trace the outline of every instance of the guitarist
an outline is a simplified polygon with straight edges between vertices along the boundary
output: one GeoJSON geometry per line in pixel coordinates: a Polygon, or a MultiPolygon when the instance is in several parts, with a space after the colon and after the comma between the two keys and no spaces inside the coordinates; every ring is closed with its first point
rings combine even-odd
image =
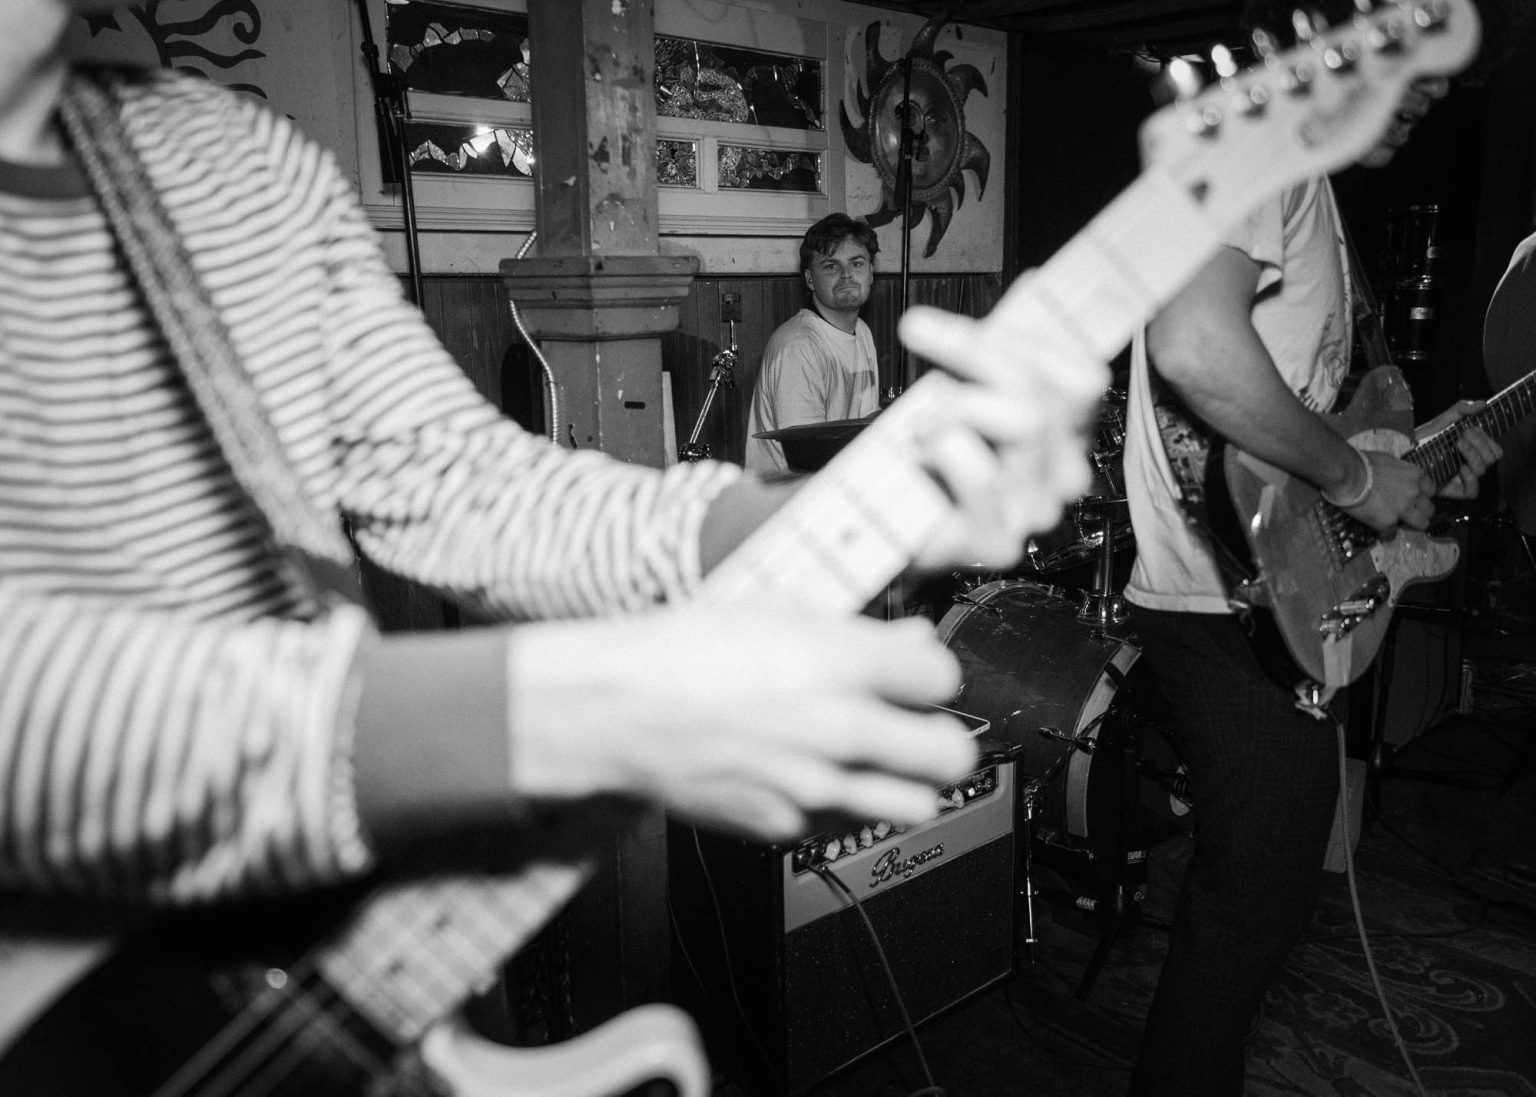
{"type": "MultiPolygon", "coordinates": [[[[1399,526],[1422,530],[1431,519],[1433,484],[1409,463],[1352,448],[1316,414],[1331,408],[1350,360],[1350,303],[1339,216],[1328,180],[1319,178],[1291,188],[1255,212],[1197,276],[1134,341],[1125,473],[1138,554],[1125,594],[1148,668],[1173,707],[1172,729],[1187,767],[1200,825],[1130,1091],[1139,1097],[1238,1097],[1244,1090],[1244,1042],[1257,1018],[1262,995],[1309,916],[1318,885],[1338,791],[1334,737],[1323,723],[1297,709],[1292,691],[1269,677],[1248,643],[1244,621],[1232,613],[1213,544],[1184,516],[1178,463],[1203,461],[1202,440],[1213,433],[1312,483],[1347,513],[1388,535],[1399,526]],[[1154,384],[1172,391],[1179,418],[1154,405],[1154,384]]],[[[1440,79],[1418,81],[1404,97],[1395,124],[1363,162],[1383,166],[1448,85],[1440,79]]],[[[1461,443],[1465,464],[1451,488],[1469,495],[1499,450],[1485,434],[1468,430],[1461,443]]]]}
{"type": "MultiPolygon", "coordinates": [[[[975,749],[958,721],[914,708],[953,695],[959,667],[923,622],[844,621],[773,606],[668,608],[791,492],[708,462],[659,471],[548,446],[484,404],[401,293],[350,187],[329,156],[251,100],[173,73],[88,75],[73,71],[60,46],[69,20],[117,6],[104,0],[0,0],[0,665],[0,886],[18,894],[92,896],[174,905],[308,891],[367,875],[407,838],[420,842],[472,823],[515,837],[534,819],[578,819],[593,796],[645,799],[696,822],[773,841],[803,833],[813,812],[917,822],[935,813],[933,787],[969,772],[975,749]],[[359,547],[386,568],[442,590],[481,616],[528,623],[430,635],[381,635],[360,606],[341,515],[359,547]]],[[[903,335],[962,379],[919,457],[953,503],[919,550],[919,566],[1006,565],[1090,483],[1083,439],[1107,375],[1103,364],[983,335],[977,322],[928,310],[908,316],[903,335]]]]}

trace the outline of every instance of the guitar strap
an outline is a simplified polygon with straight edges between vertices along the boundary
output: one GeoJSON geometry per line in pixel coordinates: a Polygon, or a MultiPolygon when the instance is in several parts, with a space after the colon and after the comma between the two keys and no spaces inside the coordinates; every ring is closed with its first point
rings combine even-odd
{"type": "Polygon", "coordinates": [[[1384,319],[1378,301],[1367,277],[1352,235],[1342,215],[1338,219],[1349,284],[1352,294],[1352,318],[1357,339],[1365,357],[1366,370],[1394,365],[1385,335],[1384,319]]]}
{"type": "Polygon", "coordinates": [[[233,345],[231,336],[200,277],[129,135],[121,114],[123,92],[134,75],[128,71],[105,68],[75,72],[61,102],[62,124],[123,255],[127,270],[212,432],[237,484],[268,532],[284,576],[300,599],[317,608],[363,601],[355,557],[337,519],[324,514],[307,492],[263,406],[261,397],[233,345]]]}

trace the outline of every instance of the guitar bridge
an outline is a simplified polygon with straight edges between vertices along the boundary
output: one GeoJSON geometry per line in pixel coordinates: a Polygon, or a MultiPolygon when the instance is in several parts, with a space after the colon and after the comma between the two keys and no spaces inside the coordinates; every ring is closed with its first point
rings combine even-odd
{"type": "Polygon", "coordinates": [[[1386,575],[1379,573],[1355,591],[1350,597],[1331,608],[1319,619],[1318,632],[1323,637],[1337,639],[1349,633],[1389,600],[1391,589],[1390,582],[1386,575]]]}

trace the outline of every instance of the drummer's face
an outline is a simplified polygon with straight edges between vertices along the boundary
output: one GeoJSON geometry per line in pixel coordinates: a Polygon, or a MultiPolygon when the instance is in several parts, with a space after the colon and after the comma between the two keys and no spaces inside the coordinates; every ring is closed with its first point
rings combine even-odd
{"type": "Polygon", "coordinates": [[[856,311],[867,301],[873,284],[873,260],[866,248],[850,237],[843,240],[831,254],[816,254],[804,274],[806,284],[819,304],[824,308],[841,312],[856,311]]]}

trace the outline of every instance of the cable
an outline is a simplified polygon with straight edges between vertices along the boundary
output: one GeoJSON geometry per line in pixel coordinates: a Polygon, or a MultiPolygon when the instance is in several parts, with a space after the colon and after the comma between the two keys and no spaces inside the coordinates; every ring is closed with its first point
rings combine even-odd
{"type": "Polygon", "coordinates": [[[717,892],[706,860],[697,826],[691,826],[690,831],[702,874],[711,902],[720,939],[728,986],[739,1018],[743,1027],[771,1075],[776,1075],[774,1061],[757,1036],[756,1028],[748,1016],[739,994],[727,931],[717,892]]]}
{"type": "MultiPolygon", "coordinates": [[[[515,325],[543,370],[546,388],[550,404],[547,431],[549,439],[553,444],[559,445],[559,427],[562,417],[559,389],[553,370],[541,349],[528,330],[515,301],[509,298],[510,310],[515,325]]],[[[522,260],[537,239],[537,230],[531,232],[513,259],[522,260]]]]}
{"type": "MultiPolygon", "coordinates": [[[[1112,1060],[1107,1058],[1097,1061],[1080,1058],[1045,1044],[1025,1023],[1018,1011],[1012,995],[1012,982],[1004,984],[1004,1003],[1016,1027],[1028,1039],[1037,1047],[1060,1061],[1088,1069],[1097,1069],[1121,1072],[1129,1072],[1134,1068],[1132,1063],[1112,1060]]],[[[1062,979],[1060,974],[1047,967],[1052,974],[1062,979]]],[[[1041,966],[1045,966],[1043,962],[1037,961],[1041,966]]]]}
{"type": "Polygon", "coordinates": [[[1339,820],[1348,886],[1357,930],[1368,972],[1389,1029],[1418,1097],[1428,1097],[1413,1061],[1399,1031],[1377,969],[1366,928],[1360,902],[1353,855],[1353,844],[1349,830],[1347,754],[1346,732],[1342,722],[1335,719],[1340,796],[1339,820]]]}
{"type": "Polygon", "coordinates": [[[936,1084],[878,933],[858,897],[824,864],[812,865],[812,871],[838,890],[850,901],[862,920],[880,962],[905,1028],[912,1042],[926,1085],[913,1093],[910,1097],[944,1097],[945,1091],[936,1084]]]}

